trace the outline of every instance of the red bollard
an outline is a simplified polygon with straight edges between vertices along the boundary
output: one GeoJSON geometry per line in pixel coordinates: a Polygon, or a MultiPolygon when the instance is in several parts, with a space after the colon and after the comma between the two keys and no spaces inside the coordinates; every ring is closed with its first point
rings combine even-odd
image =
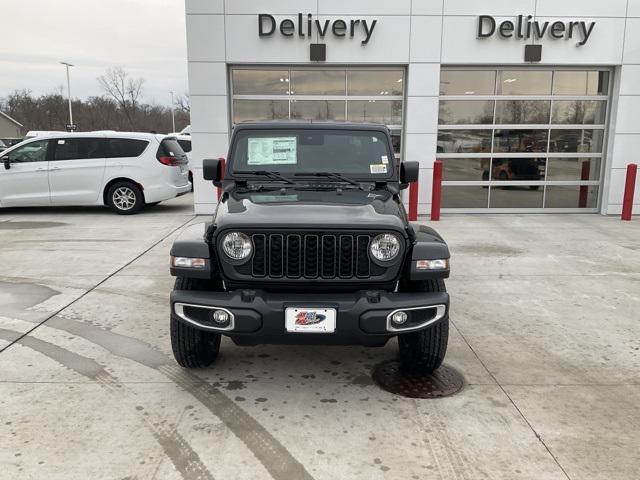
{"type": "MultiPolygon", "coordinates": [[[[225,171],[225,165],[226,165],[224,157],[220,157],[219,160],[220,161],[219,168],[221,172],[221,181],[224,177],[225,171]]],[[[221,187],[217,187],[217,197],[219,200],[222,195],[222,189],[221,187]]]]}
{"type": "MultiPolygon", "coordinates": [[[[587,208],[588,192],[589,186],[585,185],[581,185],[579,189],[579,208],[587,208]]],[[[590,161],[588,160],[582,163],[581,176],[581,181],[588,181],[590,174],[590,161]]]]}
{"type": "Polygon", "coordinates": [[[441,200],[442,180],[442,174],[443,170],[442,161],[438,160],[434,161],[433,178],[432,198],[431,219],[433,221],[439,221],[440,217],[441,200]]]}
{"type": "Polygon", "coordinates": [[[623,199],[623,205],[622,209],[621,220],[626,221],[630,221],[632,216],[632,210],[635,186],[638,164],[628,164],[626,178],[624,194],[623,199]]]}
{"type": "Polygon", "coordinates": [[[418,194],[419,182],[417,181],[409,184],[409,206],[408,219],[411,221],[416,221],[418,216],[418,194]]]}

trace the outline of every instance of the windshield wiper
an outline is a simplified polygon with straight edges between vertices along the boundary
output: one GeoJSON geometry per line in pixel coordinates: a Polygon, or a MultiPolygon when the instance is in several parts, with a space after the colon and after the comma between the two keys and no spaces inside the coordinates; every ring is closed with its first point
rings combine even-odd
{"type": "Polygon", "coordinates": [[[288,184],[294,184],[295,182],[282,175],[278,172],[269,171],[265,170],[257,170],[255,171],[242,171],[234,172],[234,174],[246,174],[260,176],[265,176],[269,178],[274,179],[280,180],[288,184]]]}
{"type": "Polygon", "coordinates": [[[295,173],[294,176],[313,176],[330,178],[342,181],[358,187],[362,188],[360,183],[350,178],[340,174],[333,172],[311,172],[307,173],[295,173]]]}

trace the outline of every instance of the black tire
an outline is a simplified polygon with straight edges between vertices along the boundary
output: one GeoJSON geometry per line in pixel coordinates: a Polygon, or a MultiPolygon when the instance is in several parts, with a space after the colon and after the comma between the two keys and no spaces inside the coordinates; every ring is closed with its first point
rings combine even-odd
{"type": "MultiPolygon", "coordinates": [[[[221,338],[221,334],[202,330],[192,327],[177,319],[172,311],[170,322],[170,327],[172,351],[177,362],[180,366],[187,368],[204,368],[209,366],[215,361],[218,356],[221,338]]],[[[211,290],[215,285],[211,282],[195,279],[177,277],[174,288],[180,290],[211,290]]]]}
{"type": "MultiPolygon", "coordinates": [[[[448,341],[449,321],[448,317],[426,329],[416,332],[398,335],[399,358],[402,368],[408,371],[424,373],[431,373],[441,366],[446,354],[448,341]]],[[[446,292],[444,280],[432,280],[401,283],[399,291],[407,292],[446,292]]]]}
{"type": "Polygon", "coordinates": [[[129,215],[137,213],[142,210],[145,204],[144,196],[140,187],[136,183],[125,181],[115,182],[108,190],[106,197],[107,203],[112,210],[121,215],[129,215]]]}

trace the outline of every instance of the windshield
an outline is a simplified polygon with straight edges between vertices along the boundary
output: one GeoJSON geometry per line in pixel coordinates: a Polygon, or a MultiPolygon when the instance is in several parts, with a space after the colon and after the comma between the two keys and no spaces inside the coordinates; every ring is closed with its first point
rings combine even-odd
{"type": "Polygon", "coordinates": [[[374,181],[387,179],[393,175],[393,160],[386,133],[375,131],[308,129],[275,129],[273,130],[245,130],[238,132],[232,156],[233,168],[234,173],[262,171],[272,171],[288,176],[300,173],[331,172],[374,181]]]}

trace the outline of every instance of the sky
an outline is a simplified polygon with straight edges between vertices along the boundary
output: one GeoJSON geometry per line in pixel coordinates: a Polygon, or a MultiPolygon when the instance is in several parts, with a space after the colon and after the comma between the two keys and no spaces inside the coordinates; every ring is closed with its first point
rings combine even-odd
{"type": "Polygon", "coordinates": [[[36,95],[48,93],[63,85],[66,96],[66,68],[58,62],[65,61],[76,65],[70,69],[72,97],[82,99],[103,93],[96,80],[108,67],[121,66],[134,77],[144,77],[143,102],[170,105],[170,90],[181,96],[188,92],[184,0],[0,0],[0,97],[4,97],[15,89],[29,89],[36,95]]]}

